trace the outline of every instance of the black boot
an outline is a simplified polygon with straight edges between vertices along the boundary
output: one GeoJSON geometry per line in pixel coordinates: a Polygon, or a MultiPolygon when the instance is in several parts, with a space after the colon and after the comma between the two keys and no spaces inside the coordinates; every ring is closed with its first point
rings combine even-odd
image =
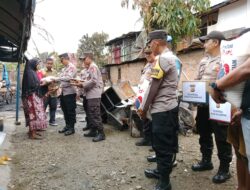
{"type": "Polygon", "coordinates": [[[68,136],[74,134],[75,132],[74,126],[72,127],[71,127],[63,134],[66,136],[68,136]]]}
{"type": "Polygon", "coordinates": [[[147,178],[152,178],[159,179],[160,178],[160,174],[158,170],[156,169],[146,169],[145,168],[144,173],[147,178]]]}
{"type": "Polygon", "coordinates": [[[88,125],[89,121],[88,123],[88,117],[85,117],[86,124],[84,128],[83,127],[83,131],[86,131],[90,129],[90,126],[88,125]]]}
{"type": "Polygon", "coordinates": [[[84,134],[84,137],[95,137],[97,134],[96,130],[90,129],[89,132],[84,134]]]}
{"type": "Polygon", "coordinates": [[[91,140],[94,142],[98,142],[104,140],[105,140],[105,135],[103,131],[98,131],[98,134],[91,140]]]}
{"type": "Polygon", "coordinates": [[[167,176],[161,176],[159,181],[154,190],[170,190],[172,189],[170,181],[169,175],[165,175],[167,176]]]}
{"type": "Polygon", "coordinates": [[[87,125],[81,130],[86,131],[90,129],[91,128],[87,125]]]}
{"type": "Polygon", "coordinates": [[[152,145],[150,140],[146,138],[142,138],[144,139],[140,139],[142,140],[137,142],[134,144],[137,146],[151,146],[152,145]]]}
{"type": "Polygon", "coordinates": [[[217,184],[226,182],[227,180],[231,178],[231,175],[229,171],[229,163],[228,165],[223,167],[224,166],[220,166],[218,171],[216,175],[212,178],[213,183],[217,183],[217,184]]]}
{"type": "Polygon", "coordinates": [[[66,126],[62,129],[57,132],[61,133],[65,133],[69,128],[69,127],[66,123],[66,126]]]}
{"type": "Polygon", "coordinates": [[[172,166],[174,167],[172,168],[177,167],[178,163],[176,160],[174,161],[172,166]]]}
{"type": "Polygon", "coordinates": [[[173,155],[172,164],[172,168],[176,167],[178,163],[176,159],[176,155],[177,154],[173,155]]]}
{"type": "Polygon", "coordinates": [[[148,162],[156,162],[156,155],[151,155],[153,156],[148,156],[147,159],[148,162]]]}
{"type": "Polygon", "coordinates": [[[193,171],[200,171],[211,170],[213,169],[213,165],[211,161],[211,159],[207,158],[202,158],[202,160],[196,164],[192,165],[192,167],[191,167],[193,171]]]}

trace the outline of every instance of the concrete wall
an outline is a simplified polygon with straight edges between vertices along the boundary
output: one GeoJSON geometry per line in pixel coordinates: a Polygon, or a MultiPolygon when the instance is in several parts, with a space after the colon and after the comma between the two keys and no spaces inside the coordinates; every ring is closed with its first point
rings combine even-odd
{"type": "Polygon", "coordinates": [[[177,55],[180,59],[182,62],[182,72],[179,84],[179,89],[183,88],[182,87],[182,81],[193,80],[197,75],[199,64],[200,60],[203,58],[204,54],[204,50],[202,49],[198,50],[196,50],[190,51],[186,53],[181,53],[177,55]]]}
{"type": "MultiPolygon", "coordinates": [[[[204,55],[204,50],[202,49],[198,49],[200,50],[195,50],[184,53],[182,53],[178,54],[178,56],[181,60],[183,65],[182,66],[182,72],[179,85],[179,89],[181,89],[182,85],[182,81],[190,80],[194,80],[197,74],[198,70],[199,63],[202,58],[204,55]]],[[[136,62],[138,63],[133,63],[121,65],[114,66],[110,67],[110,71],[111,81],[113,84],[117,84],[119,82],[118,79],[118,68],[121,68],[121,81],[128,81],[133,85],[137,85],[139,81],[141,73],[142,70],[146,63],[144,62],[136,62]]]]}
{"type": "Polygon", "coordinates": [[[225,31],[240,28],[245,27],[249,27],[250,25],[249,18],[250,20],[250,0],[241,0],[237,2],[236,2],[224,7],[219,10],[218,19],[218,20],[217,24],[213,25],[208,27],[208,33],[213,30],[225,31]]]}
{"type": "MultiPolygon", "coordinates": [[[[178,54],[178,56],[181,60],[183,65],[182,66],[182,72],[179,85],[179,89],[181,89],[182,85],[182,81],[190,80],[194,80],[197,74],[200,60],[201,60],[204,55],[204,50],[202,49],[198,49],[200,50],[195,50],[184,53],[182,53],[178,54]]],[[[111,81],[113,84],[117,84],[119,82],[118,79],[118,68],[121,68],[121,81],[128,81],[133,85],[137,85],[139,81],[141,73],[142,70],[146,63],[144,62],[136,62],[138,63],[133,63],[121,65],[114,66],[110,67],[110,71],[111,81]]]]}
{"type": "Polygon", "coordinates": [[[118,82],[124,81],[129,81],[131,85],[137,85],[139,82],[141,74],[141,72],[143,69],[146,63],[145,61],[141,61],[141,62],[132,63],[120,65],[110,67],[110,75],[112,84],[117,84],[118,82]],[[118,78],[118,71],[119,67],[121,70],[121,80],[119,81],[118,78]]]}

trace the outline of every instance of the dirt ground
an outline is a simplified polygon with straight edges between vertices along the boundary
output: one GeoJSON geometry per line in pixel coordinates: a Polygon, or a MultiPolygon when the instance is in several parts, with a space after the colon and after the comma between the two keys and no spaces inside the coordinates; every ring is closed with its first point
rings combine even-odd
{"type": "MultiPolygon", "coordinates": [[[[24,126],[24,120],[22,110],[21,113],[21,119],[22,125],[18,126],[10,138],[11,148],[4,151],[12,156],[13,160],[10,164],[11,170],[11,180],[8,186],[8,190],[129,190],[142,189],[149,190],[153,189],[157,181],[153,179],[147,179],[144,175],[144,169],[149,168],[155,168],[155,163],[148,163],[145,157],[154,153],[150,151],[150,147],[136,147],[135,143],[138,139],[130,137],[130,131],[119,131],[113,126],[105,125],[105,130],[107,138],[104,142],[93,143],[90,138],[83,137],[82,127],[86,124],[80,121],[84,118],[82,111],[77,116],[78,121],[76,128],[76,134],[67,137],[57,132],[64,124],[63,117],[59,112],[57,115],[57,120],[60,126],[54,127],[49,126],[47,130],[44,134],[44,140],[31,140],[27,138],[27,130],[24,126]]],[[[216,149],[213,158],[215,169],[210,171],[195,173],[190,168],[192,164],[197,161],[200,157],[198,141],[198,135],[189,134],[185,137],[180,135],[180,151],[177,157],[178,165],[172,172],[171,179],[173,190],[235,190],[236,186],[235,155],[231,167],[232,178],[226,183],[219,185],[212,184],[211,177],[216,173],[218,166],[218,160],[216,154],[216,149]]],[[[6,111],[1,113],[10,116],[16,113],[12,110],[6,111]]],[[[5,123],[13,123],[14,117],[7,117],[5,123]]]]}

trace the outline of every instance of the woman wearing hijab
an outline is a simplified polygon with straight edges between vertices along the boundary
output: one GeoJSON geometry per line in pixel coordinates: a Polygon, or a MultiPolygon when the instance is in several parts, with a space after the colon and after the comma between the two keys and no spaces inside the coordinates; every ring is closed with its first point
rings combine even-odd
{"type": "Polygon", "coordinates": [[[42,96],[42,92],[39,80],[36,72],[38,69],[39,64],[39,60],[35,58],[30,60],[26,63],[24,72],[23,76],[22,87],[22,98],[23,106],[26,122],[26,126],[29,127],[29,137],[32,139],[39,139],[40,134],[37,132],[46,129],[47,127],[46,117],[42,96]]]}

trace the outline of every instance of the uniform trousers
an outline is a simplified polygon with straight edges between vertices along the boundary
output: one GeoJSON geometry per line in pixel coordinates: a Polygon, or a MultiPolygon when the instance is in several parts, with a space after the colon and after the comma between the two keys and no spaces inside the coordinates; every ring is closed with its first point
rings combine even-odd
{"type": "Polygon", "coordinates": [[[64,116],[65,122],[68,128],[74,128],[74,124],[76,123],[76,94],[72,94],[68,95],[64,95],[66,96],[61,95],[60,98],[60,102],[61,106],[64,116]]]}
{"type": "Polygon", "coordinates": [[[86,115],[85,119],[86,123],[87,128],[88,127],[88,123],[87,110],[87,101],[86,96],[82,96],[83,100],[83,108],[84,110],[86,115]]]}
{"type": "Polygon", "coordinates": [[[49,96],[44,100],[45,111],[47,107],[49,104],[49,114],[50,116],[49,123],[53,123],[55,122],[55,118],[57,107],[57,97],[53,97],[49,96]]]}
{"type": "Polygon", "coordinates": [[[152,137],[152,121],[148,119],[144,119],[143,122],[143,128],[144,138],[150,141],[151,141],[152,137]]]}
{"type": "Polygon", "coordinates": [[[159,171],[161,176],[169,176],[172,171],[172,166],[175,159],[175,156],[178,151],[178,131],[179,127],[178,122],[178,107],[174,108],[174,109],[164,112],[152,113],[152,146],[156,154],[157,168],[159,171]]]}
{"type": "Polygon", "coordinates": [[[103,127],[101,115],[101,98],[95,98],[91,99],[87,99],[87,112],[88,124],[90,128],[90,129],[95,130],[99,130],[97,131],[101,132],[103,131],[103,127]]]}
{"type": "Polygon", "coordinates": [[[200,136],[199,140],[200,148],[203,158],[209,161],[211,160],[213,149],[213,140],[212,133],[214,133],[215,137],[215,141],[217,146],[218,152],[218,157],[220,161],[220,165],[221,169],[228,169],[229,165],[232,160],[232,146],[227,141],[227,135],[228,125],[221,123],[215,121],[209,120],[209,107],[207,106],[198,106],[196,120],[197,130],[200,136]]]}

